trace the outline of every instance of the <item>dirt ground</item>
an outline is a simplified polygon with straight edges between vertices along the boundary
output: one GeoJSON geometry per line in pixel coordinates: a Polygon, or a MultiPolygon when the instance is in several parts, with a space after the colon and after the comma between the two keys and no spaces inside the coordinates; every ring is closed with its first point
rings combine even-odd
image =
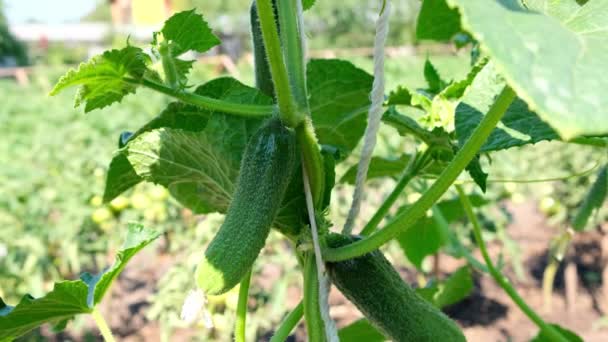
{"type": "MultiPolygon", "coordinates": [[[[579,334],[586,342],[608,342],[608,327],[598,328],[597,321],[608,313],[608,295],[602,285],[602,269],[607,265],[608,249],[601,247],[603,240],[605,245],[608,235],[595,231],[578,234],[574,239],[568,254],[557,273],[551,310],[544,309],[541,288],[543,271],[547,262],[547,245],[557,228],[548,226],[543,215],[538,212],[532,203],[506,204],[513,217],[513,222],[507,232],[520,246],[525,270],[525,281],[517,280],[513,271],[507,265],[506,272],[520,294],[547,322],[557,323],[579,334]]],[[[528,341],[539,331],[489,276],[475,273],[475,290],[468,299],[443,310],[462,326],[468,341],[475,342],[503,341],[510,342],[528,341]]],[[[156,256],[152,253],[142,253],[131,262],[113,289],[111,300],[102,308],[109,320],[112,329],[120,341],[159,341],[159,328],[157,323],[147,321],[145,317],[149,295],[155,291],[155,284],[171,265],[171,259],[166,256],[156,256]]],[[[340,327],[360,318],[360,313],[334,288],[330,295],[331,312],[340,327]]],[[[441,273],[446,275],[463,265],[462,261],[442,256],[441,273]]],[[[180,330],[172,339],[176,341],[188,341],[197,331],[180,330]]],[[[290,341],[305,341],[305,329],[301,323],[290,341]]],[[[293,301],[285,303],[289,306],[295,306],[300,297],[299,290],[291,289],[293,301]]],[[[273,276],[280,273],[271,267],[263,279],[272,283],[273,276]]],[[[502,247],[498,243],[489,245],[490,253],[496,257],[502,247]]],[[[410,280],[414,279],[414,273],[404,269],[404,276],[410,280]]]]}

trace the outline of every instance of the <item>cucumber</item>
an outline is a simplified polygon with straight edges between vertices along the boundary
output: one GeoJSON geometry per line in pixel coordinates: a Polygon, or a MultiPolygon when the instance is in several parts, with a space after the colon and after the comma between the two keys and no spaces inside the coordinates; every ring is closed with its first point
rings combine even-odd
{"type": "MultiPolygon", "coordinates": [[[[250,10],[250,16],[252,36],[255,75],[256,83],[256,87],[265,94],[273,98],[274,98],[274,86],[268,61],[266,57],[266,52],[257,11],[256,2],[253,0],[250,10]]],[[[279,25],[278,20],[276,20],[277,12],[276,0],[272,0],[272,4],[275,11],[275,21],[279,30],[279,25]]]]}
{"type": "Polygon", "coordinates": [[[264,245],[274,219],[279,209],[292,174],[296,160],[296,142],[295,133],[284,126],[278,118],[272,118],[262,125],[249,141],[244,153],[234,194],[223,223],[218,232],[207,248],[203,259],[198,266],[196,273],[197,284],[206,294],[215,295],[224,293],[237,285],[250,268],[264,245]]]}
{"type": "MultiPolygon", "coordinates": [[[[398,273],[380,251],[376,250],[363,256],[348,260],[332,263],[327,263],[328,272],[331,280],[340,290],[370,321],[375,326],[394,341],[439,341],[446,342],[466,340],[458,326],[439,310],[415,293],[413,289],[403,281],[398,273]]],[[[335,234],[328,234],[326,241],[329,247],[335,248],[347,245],[360,238],[335,234]]]]}

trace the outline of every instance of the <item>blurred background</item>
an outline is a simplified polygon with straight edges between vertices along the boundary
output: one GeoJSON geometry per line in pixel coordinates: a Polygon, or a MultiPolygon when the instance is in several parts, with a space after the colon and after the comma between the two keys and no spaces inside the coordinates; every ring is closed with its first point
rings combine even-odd
{"type": "MultiPolygon", "coordinates": [[[[13,305],[26,293],[39,297],[49,291],[58,279],[75,279],[82,271],[97,272],[112,262],[128,221],[137,221],[164,232],[162,240],[133,259],[101,307],[118,339],[126,341],[230,340],[238,290],[209,300],[214,329],[187,325],[178,318],[182,303],[193,283],[192,268],[223,219],[220,215],[194,216],[171,199],[163,188],[144,183],[108,204],[101,203],[107,167],[122,131],[134,130],[158,114],[171,100],[142,88],[140,95],[127,97],[121,105],[85,114],[73,107],[72,92],[51,98],[47,95],[60,74],[108,48],[125,46],[127,40],[144,44],[173,12],[194,8],[203,14],[223,44],[198,58],[190,82],[196,84],[227,74],[253,85],[253,70],[249,29],[249,0],[53,0],[0,0],[0,298],[13,305]]],[[[483,164],[494,180],[515,180],[491,182],[486,198],[498,204],[479,207],[492,251],[525,298],[551,321],[561,323],[593,342],[607,336],[608,280],[604,269],[608,255],[606,208],[602,209],[588,230],[574,236],[562,263],[556,264],[552,306],[543,301],[542,278],[554,258],[550,245],[557,235],[562,237],[595,176],[594,166],[606,151],[561,143],[543,143],[496,154],[483,164]],[[517,181],[560,177],[553,182],[521,182],[517,181]]],[[[387,91],[404,84],[412,89],[426,86],[422,70],[428,57],[445,80],[464,78],[470,66],[470,50],[415,41],[416,18],[419,0],[394,0],[387,54],[387,91]]],[[[355,0],[319,1],[306,15],[311,58],[345,58],[370,72],[374,22],[378,12],[374,2],[355,0]]],[[[252,284],[248,333],[251,340],[267,340],[286,312],[297,304],[301,296],[299,271],[289,245],[274,232],[255,267],[256,275],[252,284]]],[[[444,310],[463,326],[470,341],[523,341],[537,330],[487,276],[472,274],[472,287],[444,310]]],[[[419,287],[448,277],[464,263],[442,252],[413,262],[395,241],[385,248],[388,255],[409,282],[419,287]]],[[[88,317],[80,317],[58,336],[45,327],[21,340],[100,340],[88,317]]],[[[383,126],[375,154],[384,158],[399,156],[413,143],[383,126]]],[[[369,218],[395,183],[391,178],[372,181],[361,216],[369,218]]],[[[331,293],[332,313],[341,327],[361,316],[336,290],[331,293]]],[[[331,219],[339,227],[347,211],[353,187],[342,183],[336,187],[331,219]]],[[[403,192],[400,205],[414,201],[427,184],[421,183],[403,192]]],[[[472,245],[463,220],[456,220],[450,226],[472,245]]],[[[338,180],[355,163],[357,153],[337,169],[338,180]]],[[[303,340],[304,330],[300,325],[294,339],[303,340]]]]}

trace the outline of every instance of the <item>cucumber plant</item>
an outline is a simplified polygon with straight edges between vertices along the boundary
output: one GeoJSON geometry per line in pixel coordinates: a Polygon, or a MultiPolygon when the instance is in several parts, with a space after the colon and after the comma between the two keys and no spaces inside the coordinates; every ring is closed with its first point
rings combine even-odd
{"type": "MultiPolygon", "coordinates": [[[[465,170],[484,193],[491,180],[482,168],[482,155],[542,141],[604,149],[608,146],[607,98],[602,93],[608,86],[600,71],[605,70],[608,8],[606,1],[515,1],[423,0],[419,16],[416,37],[472,46],[471,70],[463,80],[444,81],[429,60],[423,71],[429,88],[412,90],[402,85],[385,96],[383,122],[404,137],[413,138],[416,153],[405,154],[391,161],[372,158],[369,177],[395,176],[398,184],[357,236],[336,234],[328,217],[336,165],[349,157],[364,135],[374,77],[345,60],[306,60],[304,11],[314,5],[314,0],[255,0],[250,8],[256,79],[255,89],[227,76],[196,86],[187,80],[194,61],[181,58],[188,51],[203,53],[220,43],[201,14],[193,10],[177,13],[167,20],[145,49],[128,43],[125,48],[106,51],[61,77],[50,95],[79,85],[75,103],[87,112],[113,105],[142,88],[174,98],[164,111],[136,131],[121,134],[119,148],[109,166],[104,199],[108,202],[142,181],[164,185],[176,200],[196,213],[226,213],[226,218],[196,271],[196,283],[209,295],[226,292],[241,282],[234,339],[245,341],[248,290],[252,267],[272,228],[284,235],[302,269],[304,298],[276,329],[271,341],[284,341],[304,315],[310,341],[353,340],[352,331],[366,330],[375,340],[460,341],[465,337],[454,322],[438,310],[471,289],[470,268],[491,275],[540,330],[535,341],[561,341],[580,340],[572,331],[545,322],[517,292],[488,256],[474,206],[484,205],[482,195],[468,195],[459,184],[465,170]],[[440,284],[413,291],[378,249],[396,238],[411,259],[422,258],[449,244],[470,265],[440,284]],[[336,334],[328,320],[326,275],[368,318],[336,334]],[[450,224],[465,217],[473,224],[473,234],[485,260],[479,262],[450,229],[450,224]],[[390,217],[389,213],[407,186],[418,186],[424,193],[390,217]],[[455,200],[441,200],[449,190],[460,198],[455,200]],[[419,232],[430,232],[437,237],[427,242],[419,232]],[[406,114],[414,109],[425,114],[416,118],[406,114]]],[[[9,327],[19,321],[28,328],[0,335],[0,339],[13,338],[50,319],[27,319],[7,307],[2,302],[0,325],[9,327]]],[[[604,200],[607,192],[593,189],[593,200],[586,202],[576,223],[580,226],[604,200]]],[[[340,182],[353,182],[350,170],[340,182]]],[[[62,322],[79,312],[66,312],[62,322]]],[[[387,7],[381,1],[379,12],[387,7]]]]}

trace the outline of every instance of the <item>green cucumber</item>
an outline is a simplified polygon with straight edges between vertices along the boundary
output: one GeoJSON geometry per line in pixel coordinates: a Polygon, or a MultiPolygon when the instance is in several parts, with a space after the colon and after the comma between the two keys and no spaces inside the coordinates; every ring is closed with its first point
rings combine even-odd
{"type": "MultiPolygon", "coordinates": [[[[274,86],[267,57],[257,10],[256,2],[253,0],[250,11],[250,16],[252,36],[253,50],[256,87],[265,94],[273,98],[274,98],[274,86]]],[[[271,1],[275,12],[275,19],[277,16],[277,11],[276,0],[271,1]]],[[[278,20],[275,20],[280,30],[278,20]]]]}
{"type": "MultiPolygon", "coordinates": [[[[415,341],[422,342],[427,341],[458,342],[466,340],[458,326],[439,310],[421,297],[407,284],[403,281],[399,274],[381,252],[377,250],[362,256],[348,260],[327,264],[330,279],[340,290],[368,319],[375,326],[394,341],[415,341]]],[[[326,240],[329,247],[336,248],[350,244],[360,238],[334,234],[329,234],[326,240]]]]}
{"type": "Polygon", "coordinates": [[[217,234],[207,248],[205,255],[196,272],[197,285],[206,293],[212,295],[222,294],[236,286],[251,267],[264,245],[273,221],[279,210],[296,162],[296,144],[295,133],[284,126],[278,118],[271,118],[251,138],[245,150],[233,198],[227,211],[225,219],[217,234]]]}

